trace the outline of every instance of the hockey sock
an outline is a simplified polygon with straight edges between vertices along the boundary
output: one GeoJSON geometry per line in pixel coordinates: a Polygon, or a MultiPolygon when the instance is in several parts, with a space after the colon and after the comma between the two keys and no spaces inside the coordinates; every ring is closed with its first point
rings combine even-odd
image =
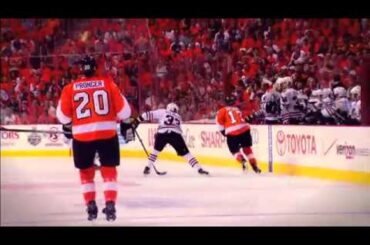
{"type": "Polygon", "coordinates": [[[112,167],[102,166],[101,169],[101,173],[104,183],[104,193],[105,201],[111,201],[116,202],[117,194],[117,188],[118,190],[117,181],[117,172],[116,167],[112,167]]]}
{"type": "Polygon", "coordinates": [[[81,184],[83,196],[86,204],[87,204],[91,201],[94,201],[96,196],[94,179],[95,175],[95,168],[93,167],[89,167],[91,168],[84,169],[80,169],[79,173],[80,175],[81,184]]]}
{"type": "Polygon", "coordinates": [[[152,168],[154,164],[155,160],[156,162],[157,156],[159,153],[160,152],[156,150],[152,150],[154,151],[149,155],[148,160],[148,167],[152,168]]]}
{"type": "Polygon", "coordinates": [[[195,157],[189,152],[188,154],[187,152],[187,154],[183,156],[188,162],[189,164],[192,168],[196,168],[198,171],[201,167],[199,163],[195,157]]]}
{"type": "Polygon", "coordinates": [[[252,166],[257,166],[257,162],[253,154],[253,152],[251,148],[252,147],[245,147],[244,146],[243,151],[246,155],[249,161],[252,166]]]}

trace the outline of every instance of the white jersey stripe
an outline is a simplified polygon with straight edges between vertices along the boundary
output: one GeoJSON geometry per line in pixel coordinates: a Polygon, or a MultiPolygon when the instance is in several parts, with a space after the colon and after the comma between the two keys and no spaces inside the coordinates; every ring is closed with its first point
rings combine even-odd
{"type": "Polygon", "coordinates": [[[124,105],[122,109],[117,113],[117,117],[121,120],[124,120],[130,117],[131,115],[131,109],[128,102],[127,101],[125,97],[121,95],[121,96],[124,101],[124,105]]]}
{"type": "Polygon", "coordinates": [[[74,135],[79,134],[92,132],[97,131],[111,130],[115,130],[115,132],[117,128],[117,124],[116,121],[106,121],[102,122],[91,123],[75,126],[72,127],[72,132],[74,135]]]}
{"type": "Polygon", "coordinates": [[[230,133],[234,131],[236,131],[243,128],[246,128],[248,125],[244,123],[241,124],[229,127],[225,130],[226,135],[227,134],[230,133]]]}
{"type": "Polygon", "coordinates": [[[60,123],[64,124],[68,124],[72,122],[72,118],[69,117],[64,114],[61,109],[61,101],[59,101],[57,106],[56,115],[58,119],[60,122],[60,123]]]}

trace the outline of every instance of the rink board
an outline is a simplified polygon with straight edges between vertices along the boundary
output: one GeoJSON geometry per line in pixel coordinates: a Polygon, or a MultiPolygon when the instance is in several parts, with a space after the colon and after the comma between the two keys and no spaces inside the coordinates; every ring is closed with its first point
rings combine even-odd
{"type": "MultiPolygon", "coordinates": [[[[329,127],[307,126],[276,126],[254,125],[251,130],[253,141],[253,151],[263,171],[269,171],[278,174],[312,177],[364,184],[370,184],[370,127],[329,127]]],[[[3,132],[1,134],[1,157],[68,157],[72,155],[69,142],[66,142],[63,135],[54,134],[3,132]]],[[[183,129],[183,136],[190,150],[202,164],[207,165],[240,168],[239,163],[235,161],[228,151],[225,137],[220,134],[215,125],[205,124],[184,124],[183,129]]],[[[129,142],[127,145],[120,136],[122,163],[125,157],[141,158],[145,161],[146,156],[139,141],[129,142]]],[[[153,147],[157,124],[141,124],[137,130],[149,152],[153,147]]],[[[61,130],[61,125],[15,125],[6,127],[13,128],[47,130],[61,130]]],[[[182,158],[177,156],[174,150],[170,147],[166,147],[163,152],[159,155],[159,159],[172,160],[176,162],[185,162],[182,158]]]]}

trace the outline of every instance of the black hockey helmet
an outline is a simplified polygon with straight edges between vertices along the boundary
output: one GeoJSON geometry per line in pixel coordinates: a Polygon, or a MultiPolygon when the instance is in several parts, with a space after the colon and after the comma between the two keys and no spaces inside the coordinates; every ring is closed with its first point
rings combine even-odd
{"type": "Polygon", "coordinates": [[[96,62],[94,58],[90,56],[85,56],[80,62],[81,70],[85,76],[90,77],[94,75],[97,68],[97,66],[96,62]]]}
{"type": "Polygon", "coordinates": [[[234,104],[236,101],[236,97],[233,95],[229,95],[225,97],[225,101],[226,105],[230,106],[234,104]]]}

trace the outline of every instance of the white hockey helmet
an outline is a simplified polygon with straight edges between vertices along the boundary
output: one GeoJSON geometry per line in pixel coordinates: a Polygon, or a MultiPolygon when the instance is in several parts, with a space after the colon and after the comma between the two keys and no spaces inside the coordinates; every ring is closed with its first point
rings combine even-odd
{"type": "Polygon", "coordinates": [[[333,91],[329,88],[325,88],[323,89],[322,90],[322,96],[324,99],[327,98],[332,98],[333,94],[333,91]]]}
{"type": "Polygon", "coordinates": [[[346,89],[343,87],[337,87],[333,89],[333,93],[336,99],[337,98],[346,97],[346,89]]]}
{"type": "Polygon", "coordinates": [[[179,109],[179,107],[174,103],[169,103],[166,108],[166,110],[173,112],[178,113],[179,109]]]}
{"type": "Polygon", "coordinates": [[[299,101],[308,101],[308,96],[307,95],[302,93],[298,93],[298,96],[297,97],[299,101]]]}
{"type": "Polygon", "coordinates": [[[350,95],[352,99],[357,100],[359,100],[361,95],[361,87],[358,85],[354,87],[350,90],[350,95]]]}
{"type": "Polygon", "coordinates": [[[321,98],[322,94],[322,90],[320,89],[315,89],[317,90],[313,90],[310,97],[313,98],[321,98]]]}

